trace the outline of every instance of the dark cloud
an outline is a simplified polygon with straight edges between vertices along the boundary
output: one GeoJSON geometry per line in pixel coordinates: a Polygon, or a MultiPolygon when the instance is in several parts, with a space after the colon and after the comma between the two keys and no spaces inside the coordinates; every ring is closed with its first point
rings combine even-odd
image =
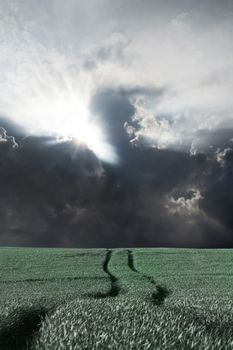
{"type": "Polygon", "coordinates": [[[125,91],[121,91],[109,88],[108,90],[107,88],[96,92],[96,93],[91,102],[91,108],[92,112],[99,123],[102,124],[109,141],[114,146],[117,148],[120,154],[128,150],[129,139],[126,131],[124,126],[126,122],[130,122],[132,117],[135,113],[135,109],[133,105],[130,101],[125,91]]]}
{"type": "MultiPolygon", "coordinates": [[[[92,110],[102,123],[121,158],[119,165],[113,165],[99,161],[93,153],[85,147],[72,142],[53,144],[46,138],[30,138],[20,139],[18,147],[4,147],[5,142],[0,143],[1,164],[0,169],[0,217],[1,225],[0,244],[6,245],[43,246],[164,246],[231,246],[233,242],[233,224],[231,210],[233,203],[233,193],[230,188],[233,180],[231,137],[230,131],[216,133],[213,137],[215,143],[211,151],[190,155],[189,152],[155,149],[147,147],[133,146],[130,142],[124,127],[125,122],[130,122],[135,110],[130,101],[130,95],[120,90],[105,89],[97,92],[92,101],[92,110]]],[[[8,134],[4,131],[0,134],[5,138],[8,134]]]]}
{"type": "MultiPolygon", "coordinates": [[[[1,159],[2,159],[0,175],[1,187],[1,219],[3,237],[7,234],[9,241],[18,237],[17,244],[35,245],[59,245],[66,242],[66,235],[69,237],[71,225],[69,223],[68,208],[72,206],[83,209],[87,208],[93,204],[101,187],[102,169],[101,165],[92,152],[84,148],[80,148],[77,152],[73,144],[61,144],[53,146],[46,146],[43,139],[35,139],[29,138],[20,143],[20,147],[12,153],[1,152],[1,159]]],[[[78,237],[81,233],[77,232],[78,237]]]]}
{"type": "MultiPolygon", "coordinates": [[[[203,192],[203,198],[200,202],[200,208],[206,212],[209,216],[221,224],[225,230],[229,233],[233,233],[233,221],[232,216],[233,194],[232,186],[233,176],[233,146],[231,141],[224,143],[229,145],[225,149],[223,145],[221,149],[219,146],[210,159],[212,161],[209,165],[208,169],[203,180],[204,181],[203,192]]],[[[230,246],[232,243],[232,236],[228,237],[230,241],[230,246]]],[[[224,242],[224,239],[221,240],[224,242]]]]}

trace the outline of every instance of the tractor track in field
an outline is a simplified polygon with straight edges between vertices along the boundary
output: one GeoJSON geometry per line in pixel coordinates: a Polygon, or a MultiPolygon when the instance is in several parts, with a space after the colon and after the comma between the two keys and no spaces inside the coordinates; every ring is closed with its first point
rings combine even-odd
{"type": "Polygon", "coordinates": [[[143,278],[147,279],[150,283],[155,284],[156,284],[156,283],[153,277],[152,276],[141,273],[135,266],[135,263],[134,254],[132,250],[127,250],[128,256],[128,265],[129,267],[132,271],[137,273],[141,275],[143,278]]]}
{"type": "Polygon", "coordinates": [[[91,280],[106,279],[106,277],[102,276],[90,277],[86,276],[80,277],[82,276],[77,276],[73,277],[69,277],[53,278],[47,278],[29,279],[16,280],[8,281],[0,281],[0,284],[10,284],[24,282],[46,282],[67,281],[84,280],[91,280]]]}
{"type": "Polygon", "coordinates": [[[118,296],[122,289],[119,283],[119,279],[113,274],[111,272],[109,269],[109,263],[111,259],[113,252],[112,250],[108,250],[106,254],[105,259],[103,263],[103,269],[106,274],[107,274],[111,284],[109,290],[106,292],[98,292],[89,294],[87,295],[98,299],[103,298],[116,297],[118,296]]]}
{"type": "Polygon", "coordinates": [[[134,254],[132,250],[127,250],[128,256],[128,265],[131,270],[135,273],[136,273],[148,281],[156,287],[156,291],[154,291],[151,295],[151,299],[154,304],[158,305],[162,305],[170,293],[171,295],[171,291],[170,291],[165,287],[160,285],[156,285],[156,282],[152,276],[142,273],[137,269],[135,265],[135,261],[134,254]]]}

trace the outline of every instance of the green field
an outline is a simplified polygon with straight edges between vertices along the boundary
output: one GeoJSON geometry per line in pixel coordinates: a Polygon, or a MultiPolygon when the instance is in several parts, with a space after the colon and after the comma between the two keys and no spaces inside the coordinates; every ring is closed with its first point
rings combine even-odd
{"type": "Polygon", "coordinates": [[[0,350],[32,349],[36,350],[91,349],[233,349],[233,250],[154,249],[51,249],[17,248],[0,248],[0,350]]]}

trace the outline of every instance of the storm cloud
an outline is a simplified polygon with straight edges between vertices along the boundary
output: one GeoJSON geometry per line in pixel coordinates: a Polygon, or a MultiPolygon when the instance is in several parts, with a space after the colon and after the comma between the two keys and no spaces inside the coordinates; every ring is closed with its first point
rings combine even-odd
{"type": "MultiPolygon", "coordinates": [[[[105,90],[97,93],[93,100],[93,108],[98,116],[104,120],[108,114],[113,118],[111,126],[106,120],[105,122],[121,160],[117,165],[102,162],[85,145],[78,147],[72,142],[50,144],[47,139],[31,137],[16,139],[19,145],[17,148],[9,147],[5,150],[0,143],[1,159],[1,196],[0,205],[1,227],[1,245],[74,246],[84,247],[89,246],[190,246],[228,246],[232,244],[232,231],[231,207],[233,196],[229,190],[232,179],[232,160],[229,149],[232,141],[228,141],[230,134],[219,131],[219,140],[212,151],[199,153],[192,155],[188,152],[160,149],[131,144],[123,124],[131,117],[133,110],[129,99],[122,95],[122,91],[105,90]],[[117,110],[122,118],[118,118],[117,110]]],[[[216,142],[217,137],[212,135],[216,142]]]]}

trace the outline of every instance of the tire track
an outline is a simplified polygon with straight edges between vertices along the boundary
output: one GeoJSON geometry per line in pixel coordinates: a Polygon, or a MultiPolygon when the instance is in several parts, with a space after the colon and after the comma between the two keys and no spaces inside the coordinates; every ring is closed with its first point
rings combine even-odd
{"type": "Polygon", "coordinates": [[[99,299],[97,298],[102,298],[117,297],[121,291],[122,288],[121,287],[119,283],[119,279],[114,275],[113,275],[109,269],[109,263],[111,259],[113,252],[112,250],[108,250],[106,254],[105,260],[104,260],[103,264],[103,268],[104,272],[108,275],[111,285],[109,290],[105,293],[101,292],[92,293],[87,295],[90,296],[99,299]]]}
{"type": "Polygon", "coordinates": [[[11,284],[25,282],[49,282],[66,281],[68,282],[78,280],[93,280],[106,279],[106,277],[102,276],[96,276],[92,277],[84,276],[74,276],[76,277],[72,277],[50,278],[40,278],[34,279],[32,278],[28,279],[16,280],[0,281],[0,284],[11,284]]]}
{"type": "Polygon", "coordinates": [[[135,263],[134,254],[132,250],[127,250],[128,256],[128,265],[130,269],[134,272],[138,274],[148,281],[156,287],[156,291],[154,291],[151,295],[151,299],[154,304],[159,306],[164,304],[165,299],[171,294],[171,291],[169,290],[165,287],[160,285],[156,285],[156,282],[152,276],[142,273],[136,268],[135,263]]]}

